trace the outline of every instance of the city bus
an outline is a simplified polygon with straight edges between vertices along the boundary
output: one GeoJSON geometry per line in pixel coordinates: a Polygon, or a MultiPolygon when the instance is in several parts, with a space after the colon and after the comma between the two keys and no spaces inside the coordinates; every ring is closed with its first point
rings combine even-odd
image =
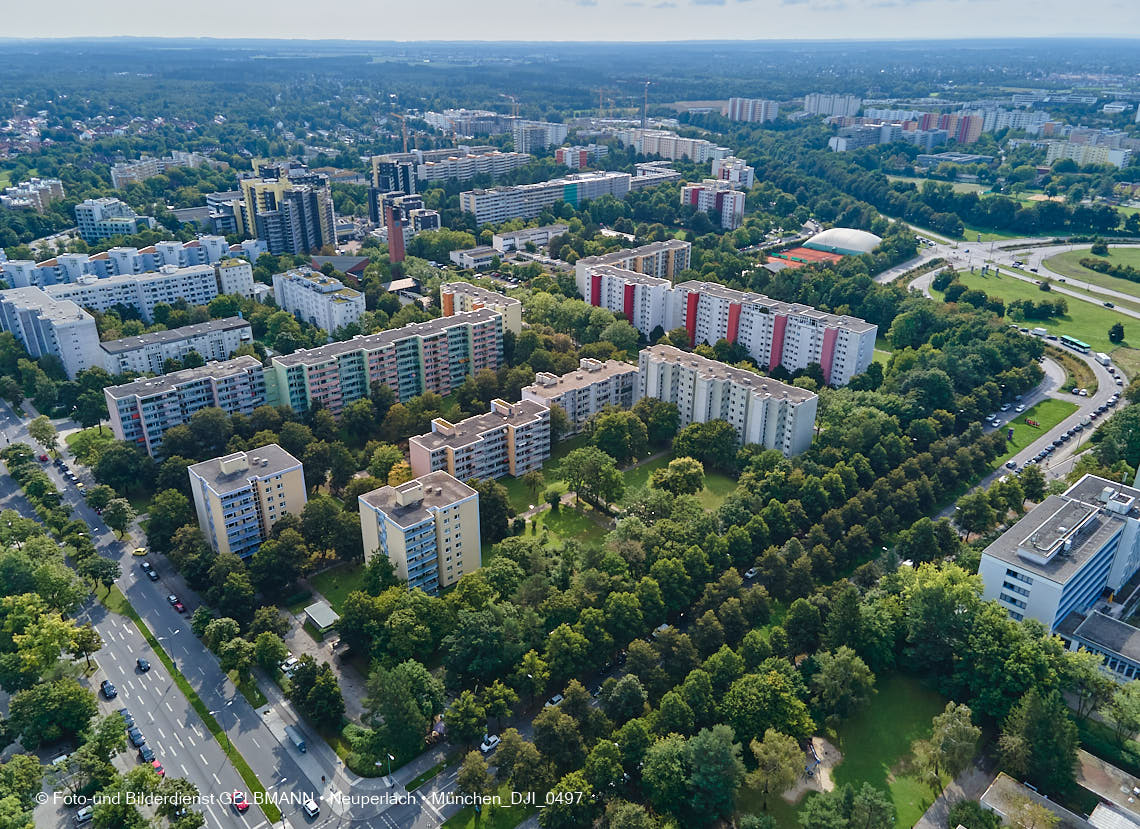
{"type": "Polygon", "coordinates": [[[1080,353],[1086,354],[1090,353],[1091,348],[1088,344],[1068,335],[1061,335],[1059,339],[1060,343],[1080,353]]]}

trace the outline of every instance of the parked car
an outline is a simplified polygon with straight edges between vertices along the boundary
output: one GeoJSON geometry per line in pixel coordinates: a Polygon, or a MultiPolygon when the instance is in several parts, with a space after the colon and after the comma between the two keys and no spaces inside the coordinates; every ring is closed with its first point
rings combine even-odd
{"type": "Polygon", "coordinates": [[[140,566],[150,581],[154,582],[159,580],[159,576],[153,565],[146,561],[143,561],[140,566]]]}
{"type": "Polygon", "coordinates": [[[548,708],[555,707],[563,701],[564,697],[560,694],[556,694],[547,700],[544,704],[544,708],[548,708]]]}
{"type": "Polygon", "coordinates": [[[480,751],[485,755],[490,753],[495,750],[501,741],[501,738],[497,735],[485,735],[480,747],[480,751]]]}
{"type": "Polygon", "coordinates": [[[167,596],[167,599],[169,604],[179,613],[185,612],[185,606],[177,596],[173,594],[167,596]]]}
{"type": "Polygon", "coordinates": [[[128,708],[122,708],[117,711],[123,717],[126,729],[132,729],[136,723],[128,708]]]}
{"type": "Polygon", "coordinates": [[[117,690],[112,682],[106,679],[100,684],[100,689],[105,699],[109,700],[114,699],[117,695],[117,690]]]}
{"type": "Polygon", "coordinates": [[[319,816],[320,812],[319,807],[315,801],[308,797],[303,803],[302,809],[308,818],[313,819],[319,816]]]}
{"type": "Polygon", "coordinates": [[[154,759],[151,764],[158,776],[163,777],[165,776],[165,771],[163,766],[159,760],[154,759]]]}
{"type": "Polygon", "coordinates": [[[287,677],[291,677],[299,664],[299,659],[290,654],[279,666],[281,670],[287,677]]]}
{"type": "Polygon", "coordinates": [[[1104,307],[1111,308],[1115,308],[1115,304],[1109,301],[1106,301],[1103,303],[1104,307]]]}
{"type": "Polygon", "coordinates": [[[752,580],[756,578],[759,574],[759,568],[753,567],[745,571],[744,576],[745,580],[752,580]]]}
{"type": "Polygon", "coordinates": [[[38,461],[45,463],[49,461],[48,455],[44,454],[40,454],[38,457],[38,461]]]}
{"type": "Polygon", "coordinates": [[[1005,467],[1012,470],[1016,469],[1017,465],[1016,461],[1010,459],[1005,465],[1005,467]]]}
{"type": "Polygon", "coordinates": [[[127,730],[128,738],[133,747],[139,748],[145,745],[146,740],[141,731],[136,727],[132,727],[127,730]]]}
{"type": "Polygon", "coordinates": [[[1021,413],[1025,411],[1025,406],[1020,404],[1015,407],[1015,412],[1017,413],[1021,413]]]}
{"type": "Polygon", "coordinates": [[[138,752],[140,759],[144,762],[149,763],[153,763],[156,758],[154,751],[150,746],[144,744],[138,748],[138,752]]]}
{"type": "Polygon", "coordinates": [[[132,552],[132,556],[142,557],[147,555],[148,551],[147,547],[136,547],[132,552]]]}
{"type": "Polygon", "coordinates": [[[75,815],[74,819],[75,825],[81,825],[90,822],[93,816],[93,806],[88,805],[78,810],[75,815]]]}

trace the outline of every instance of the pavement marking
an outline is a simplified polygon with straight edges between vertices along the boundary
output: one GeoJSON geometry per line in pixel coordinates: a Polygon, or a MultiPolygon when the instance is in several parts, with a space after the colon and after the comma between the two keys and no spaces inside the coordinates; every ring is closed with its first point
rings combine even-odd
{"type": "Polygon", "coordinates": [[[250,739],[256,747],[260,749],[260,746],[256,739],[251,735],[250,739]]]}
{"type": "Polygon", "coordinates": [[[166,739],[166,735],[164,733],[161,728],[156,728],[156,729],[160,735],[164,740],[166,739]]]}
{"type": "Polygon", "coordinates": [[[217,785],[221,786],[221,780],[217,777],[216,773],[211,772],[211,775],[214,779],[217,785]]]}
{"type": "Polygon", "coordinates": [[[184,776],[187,777],[189,776],[189,773],[185,766],[180,763],[179,762],[179,767],[180,767],[182,771],[184,776]]]}
{"type": "Polygon", "coordinates": [[[268,825],[267,821],[263,820],[251,829],[261,829],[261,827],[266,826],[268,825]]]}
{"type": "Polygon", "coordinates": [[[169,712],[173,713],[173,710],[169,703],[170,702],[164,702],[164,704],[167,708],[169,712]]]}
{"type": "Polygon", "coordinates": [[[437,815],[442,823],[443,816],[439,809],[435,805],[431,803],[429,799],[420,797],[422,798],[418,798],[419,802],[427,806],[437,815]]]}
{"type": "Polygon", "coordinates": [[[173,757],[177,757],[178,756],[176,751],[171,747],[167,750],[168,754],[173,757]]]}
{"type": "Polygon", "coordinates": [[[188,742],[190,746],[194,746],[196,744],[193,738],[188,733],[187,738],[187,742],[188,742]]]}
{"type": "Polygon", "coordinates": [[[176,733],[175,731],[173,735],[182,747],[185,748],[185,744],[177,732],[176,733]]]}
{"type": "Polygon", "coordinates": [[[207,802],[206,805],[206,809],[210,814],[214,821],[214,825],[221,825],[221,821],[219,821],[217,816],[215,813],[211,804],[207,802]]]}
{"type": "Polygon", "coordinates": [[[209,765],[208,761],[206,759],[203,754],[199,754],[200,757],[204,766],[208,767],[209,765]]]}

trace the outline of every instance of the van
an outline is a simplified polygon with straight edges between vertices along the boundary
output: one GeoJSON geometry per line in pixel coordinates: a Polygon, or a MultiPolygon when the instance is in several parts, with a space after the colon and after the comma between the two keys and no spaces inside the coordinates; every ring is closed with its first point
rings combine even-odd
{"type": "Polygon", "coordinates": [[[76,812],[74,819],[75,825],[81,825],[90,822],[93,816],[93,807],[89,805],[82,808],[76,812]]]}
{"type": "Polygon", "coordinates": [[[307,817],[311,819],[314,819],[319,816],[320,812],[319,807],[315,801],[311,798],[306,798],[303,804],[303,810],[307,817]]]}
{"type": "Polygon", "coordinates": [[[303,735],[295,726],[285,726],[285,733],[300,753],[305,753],[307,750],[307,745],[303,735]]]}

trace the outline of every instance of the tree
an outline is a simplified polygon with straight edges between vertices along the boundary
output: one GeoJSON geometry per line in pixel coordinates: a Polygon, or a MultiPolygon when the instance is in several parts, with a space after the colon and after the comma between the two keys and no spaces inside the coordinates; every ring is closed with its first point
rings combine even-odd
{"type": "Polygon", "coordinates": [[[131,523],[136,517],[134,511],[129,502],[123,498],[114,498],[103,511],[102,518],[103,522],[121,538],[124,536],[131,523]]]}
{"type": "Polygon", "coordinates": [[[773,794],[778,795],[791,787],[799,778],[805,764],[805,757],[796,740],[769,727],[765,732],[762,740],[752,740],[750,747],[757,764],[756,770],[749,775],[748,780],[750,786],[760,791],[763,796],[763,806],[767,808],[769,795],[773,794]]]}
{"type": "Polygon", "coordinates": [[[676,404],[666,402],[650,397],[644,397],[635,404],[632,410],[645,424],[647,431],[647,438],[650,443],[661,446],[669,443],[677,433],[679,426],[679,411],[676,404]]]}
{"type": "Polygon", "coordinates": [[[730,817],[735,810],[736,794],[745,775],[745,768],[741,758],[741,745],[735,742],[732,728],[723,724],[718,724],[709,729],[703,729],[689,740],[687,745],[689,765],[691,769],[688,782],[691,799],[688,804],[695,822],[705,824],[730,817]]]}
{"type": "Polygon", "coordinates": [[[481,703],[488,718],[494,717],[501,724],[502,720],[510,716],[513,709],[519,699],[518,695],[515,691],[500,680],[496,679],[493,683],[483,689],[481,703]]]}
{"type": "Polygon", "coordinates": [[[1001,829],[1001,819],[994,813],[988,810],[975,801],[969,800],[962,800],[952,805],[948,813],[947,826],[951,829],[962,826],[966,829],[1001,829]]]}
{"type": "Polygon", "coordinates": [[[586,446],[572,451],[562,460],[559,469],[569,489],[575,492],[576,497],[581,495],[590,500],[605,502],[619,500],[624,492],[624,478],[617,469],[614,459],[596,447],[586,446]]]}
{"type": "Polygon", "coordinates": [[[272,601],[281,599],[300,574],[302,567],[309,555],[309,550],[301,533],[291,529],[286,529],[275,538],[266,539],[250,559],[249,566],[251,580],[264,597],[272,601]]]}
{"type": "Polygon", "coordinates": [[[539,824],[542,829],[579,829],[579,827],[590,826],[597,808],[594,797],[594,791],[582,772],[574,771],[564,776],[551,790],[548,805],[539,812],[539,824]]]}
{"type": "Polygon", "coordinates": [[[724,719],[741,739],[758,739],[769,727],[800,740],[808,739],[815,727],[806,707],[796,694],[791,682],[782,673],[772,670],[764,674],[750,673],[733,682],[728,692],[721,701],[721,713],[724,719]]]}
{"type": "Polygon", "coordinates": [[[1030,465],[1023,468],[1017,476],[1027,500],[1037,503],[1044,499],[1046,492],[1046,483],[1044,473],[1038,465],[1030,465]]]}
{"type": "Polygon", "coordinates": [[[277,633],[270,631],[262,631],[256,635],[254,643],[254,660],[264,669],[269,672],[274,671],[277,667],[288,655],[288,649],[281,637],[277,633]]]}
{"type": "Polygon", "coordinates": [[[456,782],[459,791],[465,795],[470,796],[481,797],[490,793],[494,790],[494,779],[490,773],[487,764],[478,750],[472,750],[466,754],[459,771],[456,782]]]}
{"type": "Polygon", "coordinates": [[[1133,680],[1123,685],[1117,686],[1111,699],[1100,708],[1100,713],[1113,728],[1116,741],[1121,746],[1140,731],[1140,680],[1133,680]]]}
{"type": "Polygon", "coordinates": [[[679,457],[687,456],[701,461],[705,466],[728,472],[734,471],[736,462],[736,453],[740,442],[735,429],[725,420],[712,420],[705,423],[692,423],[682,429],[677,435],[674,441],[674,454],[679,457]]]}
{"type": "Polygon", "coordinates": [[[510,505],[509,494],[503,484],[491,479],[483,479],[467,483],[478,492],[479,497],[478,502],[480,522],[481,538],[484,544],[495,544],[508,536],[508,523],[514,512],[510,505]]]}
{"type": "Polygon", "coordinates": [[[389,473],[394,466],[404,460],[404,454],[396,445],[388,443],[379,443],[373,451],[368,467],[370,474],[383,481],[387,481],[389,473]]]}
{"type": "Polygon", "coordinates": [[[244,638],[236,637],[221,643],[218,648],[219,664],[224,672],[236,671],[240,678],[246,676],[255,657],[255,645],[244,638]]]}
{"type": "Polygon", "coordinates": [[[806,800],[804,808],[800,811],[799,820],[804,829],[848,829],[853,826],[862,829],[891,829],[895,824],[895,808],[890,798],[866,782],[857,792],[848,784],[806,800]]]}
{"type": "Polygon", "coordinates": [[[99,391],[89,390],[81,393],[76,400],[76,406],[73,417],[86,429],[94,426],[99,426],[99,433],[102,434],[102,428],[101,421],[109,416],[108,415],[105,396],[99,391]]]}
{"type": "Polygon", "coordinates": [[[557,770],[564,771],[581,767],[585,759],[585,749],[579,724],[575,719],[564,712],[558,706],[543,708],[533,721],[533,740],[536,747],[543,757],[550,761],[557,770]]]}
{"type": "Polygon", "coordinates": [[[1058,823],[1060,818],[1044,804],[1035,802],[1025,795],[1024,795],[1017,798],[1011,809],[1009,817],[1011,829],[1053,829],[1058,823]]]}
{"type": "Polygon", "coordinates": [[[646,753],[642,773],[642,786],[650,803],[660,812],[676,815],[683,809],[689,794],[688,781],[690,770],[690,757],[687,744],[683,737],[673,734],[665,737],[650,746],[646,753]]]}
{"type": "Polygon", "coordinates": [[[91,555],[81,561],[77,569],[80,575],[90,580],[96,585],[102,585],[104,589],[109,591],[110,587],[117,581],[121,574],[121,566],[119,561],[107,558],[100,555],[91,555]]]}
{"type": "Polygon", "coordinates": [[[85,499],[89,507],[96,510],[101,510],[105,509],[108,503],[116,497],[115,490],[104,484],[98,484],[89,489],[86,494],[85,499]]]}
{"type": "Polygon", "coordinates": [[[469,690],[463,690],[445,713],[444,717],[451,739],[461,745],[471,745],[478,741],[485,732],[487,716],[486,712],[473,692],[469,690]]]}
{"type": "Polygon", "coordinates": [[[1083,649],[1076,651],[1064,651],[1063,679],[1065,688],[1076,698],[1077,704],[1076,712],[1079,717],[1086,718],[1094,711],[1100,708],[1112,699],[1118,686],[1102,669],[1104,658],[1083,649]]]}
{"type": "Polygon", "coordinates": [[[812,686],[814,691],[813,704],[831,720],[840,721],[849,717],[868,702],[874,691],[875,677],[862,659],[849,646],[842,646],[835,651],[820,653],[816,658],[818,671],[812,678],[812,686]]]}
{"type": "Polygon", "coordinates": [[[619,679],[603,684],[600,700],[603,711],[614,722],[620,724],[643,714],[647,699],[647,695],[640,680],[632,674],[625,674],[619,679]]]}
{"type": "Polygon", "coordinates": [[[608,803],[602,825],[612,829],[657,829],[657,823],[642,805],[621,800],[608,803]]]}
{"type": "Polygon", "coordinates": [[[985,492],[980,489],[959,498],[957,504],[956,519],[958,524],[967,531],[967,537],[972,533],[982,533],[994,526],[998,517],[985,492]]]}
{"type": "MultiPolygon", "coordinates": [[[[168,553],[175,534],[181,527],[194,522],[194,513],[189,498],[180,492],[168,488],[156,494],[147,511],[147,521],[146,530],[148,543],[155,552],[168,553]]],[[[106,512],[103,517],[106,523],[106,512]]]]}
{"type": "Polygon", "coordinates": [[[941,792],[943,774],[952,778],[956,777],[968,767],[973,759],[981,731],[971,720],[971,712],[969,707],[950,701],[942,713],[934,717],[931,737],[926,740],[915,741],[913,750],[918,768],[936,792],[941,792]]]}
{"type": "Polygon", "coordinates": [[[83,656],[86,661],[87,667],[90,671],[91,666],[90,655],[103,648],[103,641],[98,633],[89,622],[75,629],[72,639],[70,652],[76,656],[83,656]]]}
{"type": "Polygon", "coordinates": [[[1014,707],[1003,725],[998,745],[1003,765],[1018,777],[1025,777],[1048,792],[1055,793],[1063,791],[1073,783],[1077,746],[1077,729],[1069,716],[1067,707],[1059,692],[1055,690],[1044,692],[1032,687],[1014,707]]]}
{"type": "Polygon", "coordinates": [[[51,682],[40,683],[31,688],[19,691],[12,695],[9,708],[9,720],[10,734],[19,735],[23,745],[32,748],[78,734],[85,729],[98,710],[94,695],[73,679],[66,678],[51,682]]]}
{"type": "Polygon", "coordinates": [[[801,598],[795,600],[790,606],[784,622],[784,627],[788,635],[788,641],[791,654],[811,653],[817,648],[822,630],[822,623],[818,608],[813,604],[801,598]]]}
{"type": "Polygon", "coordinates": [[[592,418],[589,425],[592,443],[599,449],[609,455],[619,464],[625,465],[645,454],[647,447],[647,430],[645,425],[634,413],[613,408],[607,408],[592,418]]]}
{"type": "Polygon", "coordinates": [[[92,471],[96,480],[110,486],[120,493],[127,493],[133,488],[145,486],[153,466],[149,458],[134,445],[126,442],[115,442],[103,449],[92,471]]]}
{"type": "Polygon", "coordinates": [[[1111,343],[1117,344],[1123,342],[1125,335],[1124,328],[1121,322],[1116,322],[1109,328],[1108,337],[1111,343]]]}
{"type": "Polygon", "coordinates": [[[675,495],[696,494],[704,488],[704,467],[699,461],[688,457],[679,457],[670,461],[667,467],[653,471],[650,478],[650,486],[665,490],[675,495]]]}
{"type": "Polygon", "coordinates": [[[532,469],[523,475],[523,482],[525,487],[531,494],[532,498],[536,497],[538,493],[545,485],[545,479],[540,469],[532,469]]]}
{"type": "Polygon", "coordinates": [[[587,780],[594,789],[605,793],[616,789],[623,784],[624,771],[619,746],[611,740],[603,740],[598,741],[587,757],[583,771],[587,780]]]}
{"type": "Polygon", "coordinates": [[[398,486],[403,483],[410,481],[413,477],[410,465],[407,461],[401,460],[392,466],[387,477],[387,486],[398,486]]]}
{"type": "Polygon", "coordinates": [[[29,422],[27,427],[29,435],[47,451],[55,452],[57,446],[58,434],[50,419],[45,415],[40,415],[29,422]]]}

